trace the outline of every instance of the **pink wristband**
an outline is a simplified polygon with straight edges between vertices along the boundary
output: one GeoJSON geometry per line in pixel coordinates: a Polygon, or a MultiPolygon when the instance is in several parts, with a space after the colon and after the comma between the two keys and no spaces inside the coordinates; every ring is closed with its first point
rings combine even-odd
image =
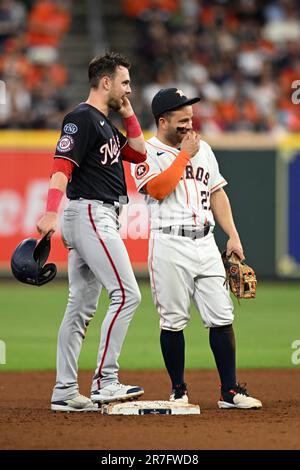
{"type": "Polygon", "coordinates": [[[142,133],[141,127],[135,114],[132,115],[132,116],[125,118],[124,119],[124,123],[128,139],[129,138],[135,138],[139,137],[142,133]]]}
{"type": "Polygon", "coordinates": [[[58,209],[62,198],[64,193],[60,190],[55,188],[50,188],[48,192],[46,211],[47,212],[58,212],[58,209]]]}

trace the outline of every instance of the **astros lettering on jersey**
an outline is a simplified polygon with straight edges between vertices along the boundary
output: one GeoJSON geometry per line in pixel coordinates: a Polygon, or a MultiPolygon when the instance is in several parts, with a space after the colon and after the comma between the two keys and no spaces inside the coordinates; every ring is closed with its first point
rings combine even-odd
{"type": "MultiPolygon", "coordinates": [[[[211,148],[205,141],[201,140],[199,152],[190,160],[179,183],[173,192],[161,201],[158,201],[146,194],[145,199],[151,210],[151,229],[153,230],[172,225],[196,226],[201,227],[208,224],[214,226],[215,224],[212,212],[210,209],[210,196],[215,190],[219,189],[228,183],[220,173],[216,158],[211,148]]],[[[147,183],[169,167],[180,152],[180,150],[164,144],[156,137],[152,137],[146,142],[147,156],[147,161],[136,165],[132,165],[132,174],[135,180],[139,192],[143,193],[143,188],[147,183]]]]}

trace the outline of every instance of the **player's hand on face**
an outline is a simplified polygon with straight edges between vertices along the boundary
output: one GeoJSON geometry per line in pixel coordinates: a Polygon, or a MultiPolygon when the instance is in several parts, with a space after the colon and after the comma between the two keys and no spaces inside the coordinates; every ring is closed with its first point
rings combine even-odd
{"type": "Polygon", "coordinates": [[[124,118],[126,118],[132,116],[134,113],[133,109],[129,100],[127,97],[128,96],[126,96],[122,98],[122,106],[118,111],[120,115],[124,118]]]}
{"type": "Polygon", "coordinates": [[[183,138],[181,144],[181,150],[185,150],[190,156],[190,158],[194,157],[197,153],[199,151],[200,145],[200,135],[194,131],[189,131],[183,138]]]}
{"type": "Polygon", "coordinates": [[[53,212],[46,212],[37,223],[37,229],[39,233],[43,236],[47,234],[49,234],[49,239],[57,229],[58,218],[57,213],[53,212]]]}

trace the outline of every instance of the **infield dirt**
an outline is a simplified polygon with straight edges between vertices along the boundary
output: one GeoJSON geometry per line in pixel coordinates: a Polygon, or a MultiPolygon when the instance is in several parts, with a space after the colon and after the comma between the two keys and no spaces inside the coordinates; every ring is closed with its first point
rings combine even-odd
{"type": "MultiPolygon", "coordinates": [[[[247,382],[247,387],[251,394],[263,402],[263,408],[259,410],[218,410],[217,405],[219,394],[217,373],[213,370],[191,370],[186,373],[190,402],[200,405],[201,414],[196,416],[159,416],[155,415],[133,416],[105,416],[100,413],[54,413],[50,411],[50,398],[55,376],[55,372],[1,372],[0,380],[0,449],[90,449],[99,450],[176,449],[180,450],[201,449],[300,449],[300,370],[239,370],[239,382],[247,382]]],[[[167,400],[170,392],[169,380],[165,371],[148,371],[124,371],[119,376],[123,383],[143,386],[145,390],[142,400],[167,400]]],[[[92,372],[80,372],[80,392],[89,396],[89,389],[92,372]]]]}

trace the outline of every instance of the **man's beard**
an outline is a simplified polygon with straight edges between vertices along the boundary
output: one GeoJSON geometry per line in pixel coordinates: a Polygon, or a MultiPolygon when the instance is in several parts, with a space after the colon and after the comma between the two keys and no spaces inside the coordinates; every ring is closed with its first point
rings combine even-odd
{"type": "Polygon", "coordinates": [[[169,142],[173,144],[172,145],[177,147],[181,144],[183,137],[192,129],[187,129],[183,127],[178,127],[175,129],[173,129],[168,132],[167,131],[166,137],[169,142]]]}
{"type": "Polygon", "coordinates": [[[108,107],[111,109],[115,111],[119,111],[120,110],[122,106],[121,99],[118,100],[114,98],[110,98],[108,102],[108,107]]]}

